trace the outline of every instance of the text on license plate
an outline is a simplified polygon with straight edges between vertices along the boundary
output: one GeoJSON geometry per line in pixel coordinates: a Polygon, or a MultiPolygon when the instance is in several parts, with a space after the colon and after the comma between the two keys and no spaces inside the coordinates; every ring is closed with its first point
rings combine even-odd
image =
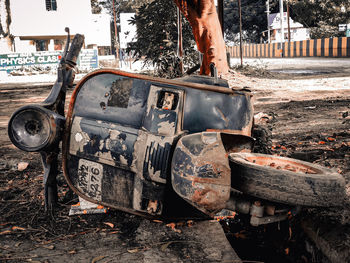
{"type": "Polygon", "coordinates": [[[94,200],[101,201],[102,197],[102,185],[103,167],[101,164],[80,158],[78,166],[78,175],[77,188],[83,193],[94,200]]]}

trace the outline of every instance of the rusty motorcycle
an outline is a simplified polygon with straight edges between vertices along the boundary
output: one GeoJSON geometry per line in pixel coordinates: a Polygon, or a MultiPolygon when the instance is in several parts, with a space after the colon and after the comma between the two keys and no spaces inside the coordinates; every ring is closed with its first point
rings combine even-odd
{"type": "Polygon", "coordinates": [[[215,76],[187,76],[172,80],[157,78],[110,69],[99,69],[84,76],[75,86],[66,116],[64,112],[66,92],[73,84],[76,61],[84,40],[82,35],[77,34],[70,45],[68,33],[68,40],[58,68],[58,77],[48,97],[43,103],[24,106],[13,113],[8,126],[8,134],[14,145],[23,151],[40,152],[44,169],[45,207],[50,210],[57,201],[57,186],[56,181],[60,141],[62,145],[62,169],[69,187],[82,199],[92,203],[148,217],[212,217],[221,211],[228,210],[251,215],[251,224],[258,225],[286,219],[290,211],[297,211],[304,206],[339,206],[344,196],[345,181],[341,175],[330,169],[298,160],[270,155],[254,153],[252,131],[254,127],[253,118],[252,93],[246,89],[231,89],[226,81],[215,76]]]}

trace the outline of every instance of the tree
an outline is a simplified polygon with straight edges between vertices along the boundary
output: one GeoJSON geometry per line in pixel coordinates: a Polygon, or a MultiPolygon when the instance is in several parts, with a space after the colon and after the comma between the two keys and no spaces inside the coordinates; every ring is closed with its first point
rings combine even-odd
{"type": "Polygon", "coordinates": [[[93,14],[100,14],[102,10],[102,9],[98,1],[99,0],[91,0],[91,9],[93,14]]]}
{"type": "MultiPolygon", "coordinates": [[[[137,10],[135,17],[130,22],[136,26],[137,30],[137,37],[133,43],[131,43],[127,51],[132,53],[136,59],[141,59],[147,64],[152,64],[156,69],[156,74],[161,77],[166,77],[173,78],[181,75],[180,68],[180,61],[177,55],[177,49],[178,39],[176,5],[170,0],[165,0],[161,1],[155,1],[141,5],[137,10]]],[[[186,69],[194,65],[194,58],[197,54],[194,48],[195,44],[189,23],[183,18],[183,35],[184,65],[186,69]]]]}
{"type": "Polygon", "coordinates": [[[5,38],[6,39],[9,46],[11,46],[13,42],[13,37],[10,33],[11,16],[10,5],[10,1],[8,0],[0,0],[0,9],[4,12],[0,12],[0,39],[3,38],[5,38]]]}
{"type": "Polygon", "coordinates": [[[174,1],[191,25],[194,38],[196,42],[198,49],[203,55],[203,60],[200,72],[201,74],[210,75],[210,64],[214,63],[217,68],[219,75],[227,73],[229,68],[227,62],[225,42],[224,41],[220,24],[218,17],[214,0],[174,0],[174,1]]]}
{"type": "MultiPolygon", "coordinates": [[[[242,28],[243,32],[242,37],[244,41],[252,43],[259,43],[263,31],[267,30],[267,21],[265,0],[241,0],[242,24],[242,28]]],[[[228,0],[224,2],[224,30],[226,39],[230,41],[238,41],[239,37],[239,22],[238,0],[228,0]]],[[[278,2],[276,1],[270,3],[270,10],[276,7],[278,2]]]]}
{"type": "MultiPolygon", "coordinates": [[[[115,6],[116,10],[118,13],[123,12],[136,12],[136,11],[140,6],[153,1],[154,0],[138,0],[128,1],[112,0],[102,0],[100,1],[99,2],[99,6],[100,5],[110,12],[110,14],[113,15],[113,1],[114,1],[115,6]]],[[[95,2],[99,0],[92,0],[90,1],[95,2]]]]}
{"type": "Polygon", "coordinates": [[[311,29],[311,38],[322,38],[329,37],[344,36],[344,32],[339,32],[338,27],[339,24],[346,24],[350,23],[350,0],[316,0],[312,1],[308,0],[295,0],[291,2],[291,17],[296,21],[311,29]]]}

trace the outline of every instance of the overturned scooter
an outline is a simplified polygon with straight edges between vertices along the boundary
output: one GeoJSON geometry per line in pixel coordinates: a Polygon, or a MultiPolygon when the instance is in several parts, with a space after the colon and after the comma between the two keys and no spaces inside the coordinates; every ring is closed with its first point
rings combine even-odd
{"type": "Polygon", "coordinates": [[[64,105],[67,88],[71,87],[74,79],[74,66],[83,42],[83,36],[77,34],[69,47],[69,37],[58,71],[58,78],[48,98],[41,104],[22,107],[14,113],[10,120],[8,130],[9,136],[14,145],[25,151],[41,152],[44,168],[45,205],[49,210],[57,200],[57,189],[56,182],[58,145],[62,140],[62,164],[64,176],[70,188],[82,199],[100,205],[148,217],[208,218],[225,209],[251,215],[251,225],[265,224],[286,219],[289,212],[296,213],[303,206],[319,206],[324,207],[340,205],[344,197],[345,182],[342,176],[332,170],[313,164],[289,158],[252,153],[254,141],[252,137],[253,117],[252,95],[248,89],[234,90],[229,87],[227,82],[214,76],[187,76],[173,80],[157,78],[110,69],[97,70],[83,77],[75,87],[66,116],[64,116],[64,105]]]}

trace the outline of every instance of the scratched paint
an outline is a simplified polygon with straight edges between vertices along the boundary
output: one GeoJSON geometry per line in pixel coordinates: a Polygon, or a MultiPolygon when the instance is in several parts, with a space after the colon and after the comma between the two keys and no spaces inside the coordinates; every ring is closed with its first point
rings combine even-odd
{"type": "MultiPolygon", "coordinates": [[[[220,132],[250,135],[252,110],[249,93],[228,90],[222,93],[207,90],[191,89],[192,84],[182,85],[148,80],[142,76],[138,79],[109,72],[92,74],[82,81],[81,88],[77,95],[72,117],[69,146],[70,167],[83,166],[79,159],[100,164],[108,176],[101,178],[107,204],[111,206],[122,207],[155,215],[162,214],[164,193],[171,168],[171,159],[180,161],[174,167],[173,186],[178,188],[179,195],[194,206],[209,215],[224,207],[230,193],[230,174],[226,152],[220,137],[220,132]],[[201,132],[201,136],[193,136],[189,142],[181,139],[173,153],[175,144],[183,134],[201,132]],[[209,133],[203,131],[212,129],[217,131],[209,133]],[[104,107],[99,106],[103,101],[104,107]],[[124,98],[117,98],[120,94],[124,98]]],[[[211,78],[197,77],[198,83],[213,85],[211,78]]],[[[75,183],[78,176],[74,170],[70,170],[75,183]]],[[[228,87],[223,80],[219,80],[221,88],[228,87]]]]}
{"type": "Polygon", "coordinates": [[[220,133],[199,133],[182,137],[179,141],[176,147],[172,163],[172,185],[175,191],[179,195],[195,207],[211,216],[225,207],[226,203],[229,199],[231,186],[231,173],[225,149],[221,141],[220,133]]]}

